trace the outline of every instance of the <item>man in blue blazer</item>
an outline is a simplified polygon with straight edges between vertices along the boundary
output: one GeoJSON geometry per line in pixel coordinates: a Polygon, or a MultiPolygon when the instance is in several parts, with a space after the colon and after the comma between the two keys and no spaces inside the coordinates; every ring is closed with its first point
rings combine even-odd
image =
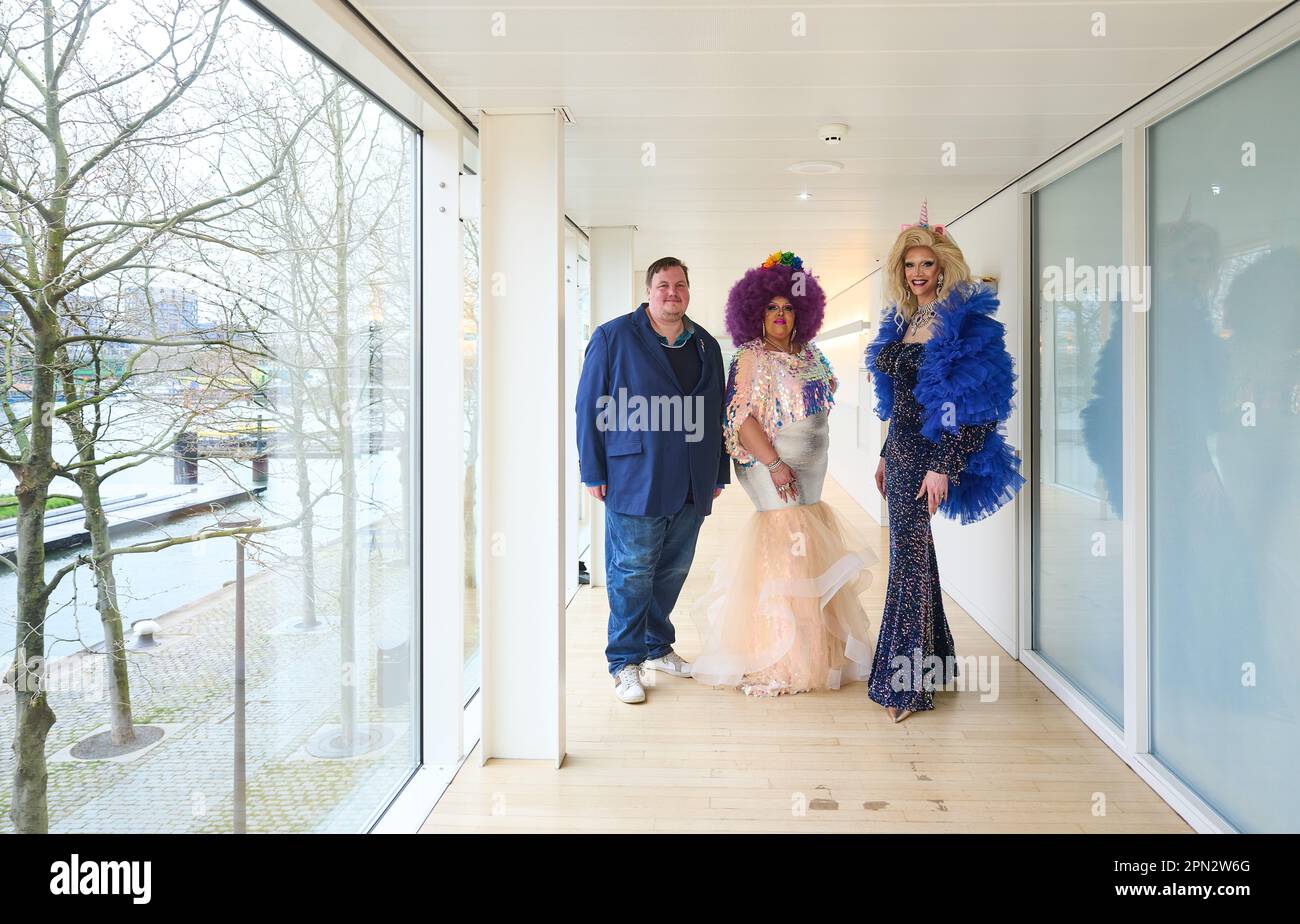
{"type": "Polygon", "coordinates": [[[618,698],[631,704],[645,701],[641,667],[689,678],[692,667],[672,650],[676,632],[669,618],[692,563],[699,529],[721,489],[730,481],[729,458],[721,441],[725,376],[719,343],[701,326],[685,316],[690,297],[687,266],[674,257],[655,260],[646,273],[647,302],[625,315],[604,323],[593,332],[585,354],[576,403],[581,478],[588,492],[606,506],[606,582],[610,608],[606,655],[618,698]]]}

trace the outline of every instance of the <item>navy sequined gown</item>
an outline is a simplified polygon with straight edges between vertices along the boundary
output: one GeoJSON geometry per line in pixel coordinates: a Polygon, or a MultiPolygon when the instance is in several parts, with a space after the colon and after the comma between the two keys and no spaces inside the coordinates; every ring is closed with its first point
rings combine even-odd
{"type": "Polygon", "coordinates": [[[883,346],[876,359],[876,369],[894,377],[894,395],[887,438],[881,452],[885,462],[885,488],[890,536],[889,574],[884,609],[868,690],[870,698],[883,706],[920,711],[933,709],[933,689],[957,677],[954,642],[944,612],[927,498],[916,497],[928,470],[946,474],[955,484],[967,459],[982,446],[986,435],[997,423],[962,426],[958,432],[946,434],[938,445],[922,435],[923,410],[913,394],[925,344],[899,340],[883,346]]]}

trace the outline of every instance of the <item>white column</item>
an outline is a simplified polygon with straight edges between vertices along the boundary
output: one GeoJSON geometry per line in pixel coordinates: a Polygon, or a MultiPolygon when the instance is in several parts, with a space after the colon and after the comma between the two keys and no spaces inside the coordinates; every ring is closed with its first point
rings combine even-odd
{"type": "MultiPolygon", "coordinates": [[[[628,312],[645,299],[644,286],[638,288],[635,281],[639,275],[634,263],[634,225],[589,228],[591,260],[591,298],[592,328],[628,312]]],[[[605,586],[604,546],[605,540],[603,504],[597,501],[592,505],[590,562],[591,586],[605,586]]]]}
{"type": "Polygon", "coordinates": [[[558,111],[483,112],[480,127],[482,235],[483,564],[482,606],[483,722],[481,758],[544,759],[559,765],[564,756],[564,576],[565,554],[563,413],[563,378],[564,322],[563,121],[558,111]]]}

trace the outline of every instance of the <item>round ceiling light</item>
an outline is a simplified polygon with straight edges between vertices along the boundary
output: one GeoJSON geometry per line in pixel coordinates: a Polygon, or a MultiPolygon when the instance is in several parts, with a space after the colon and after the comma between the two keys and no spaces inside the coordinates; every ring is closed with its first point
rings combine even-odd
{"type": "Polygon", "coordinates": [[[840,162],[825,160],[811,160],[794,163],[787,168],[790,172],[799,174],[814,175],[833,174],[843,171],[844,165],[840,162]]]}

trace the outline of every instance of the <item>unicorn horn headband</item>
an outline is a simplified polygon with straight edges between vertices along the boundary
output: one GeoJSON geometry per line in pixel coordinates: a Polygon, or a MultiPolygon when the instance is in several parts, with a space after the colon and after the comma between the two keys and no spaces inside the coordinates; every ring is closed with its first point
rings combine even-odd
{"type": "Polygon", "coordinates": [[[923,228],[931,231],[937,235],[945,236],[945,227],[941,224],[931,227],[928,222],[928,199],[923,199],[921,206],[919,219],[917,223],[913,224],[903,223],[899,229],[904,231],[913,228],[923,228]]]}

